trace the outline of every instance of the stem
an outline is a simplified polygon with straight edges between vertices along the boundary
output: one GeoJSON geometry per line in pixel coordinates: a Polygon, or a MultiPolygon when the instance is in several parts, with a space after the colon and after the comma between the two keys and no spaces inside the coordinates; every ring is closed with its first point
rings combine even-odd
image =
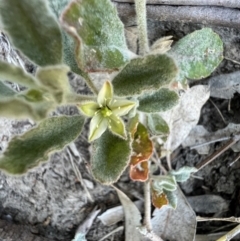
{"type": "Polygon", "coordinates": [[[96,101],[96,97],[95,96],[85,95],[81,95],[73,93],[72,93],[66,96],[66,103],[69,104],[75,104],[88,101],[96,101]]]}
{"type": "Polygon", "coordinates": [[[240,140],[240,134],[238,133],[233,137],[220,148],[212,154],[209,156],[203,161],[197,164],[196,167],[198,170],[202,169],[202,168],[210,163],[218,157],[232,146],[238,141],[240,140]]]}
{"type": "Polygon", "coordinates": [[[146,9],[146,0],[135,0],[135,7],[136,11],[138,28],[139,40],[139,44],[140,48],[139,53],[142,55],[144,55],[148,53],[149,51],[148,39],[147,30],[146,9]]]}
{"type": "Polygon", "coordinates": [[[169,171],[172,170],[171,159],[171,152],[169,151],[167,151],[166,160],[167,158],[167,163],[169,171]]]}
{"type": "Polygon", "coordinates": [[[94,84],[92,80],[88,74],[88,73],[83,72],[82,75],[82,76],[84,79],[89,88],[90,88],[95,95],[99,94],[98,93],[98,90],[94,84]]]}
{"type": "Polygon", "coordinates": [[[218,241],[229,241],[238,234],[240,233],[240,225],[237,226],[232,230],[228,232],[228,233],[217,240],[218,241]]]}
{"type": "Polygon", "coordinates": [[[151,216],[151,193],[150,180],[148,179],[144,184],[144,206],[145,210],[144,225],[145,225],[148,232],[150,232],[152,231],[151,216]]]}

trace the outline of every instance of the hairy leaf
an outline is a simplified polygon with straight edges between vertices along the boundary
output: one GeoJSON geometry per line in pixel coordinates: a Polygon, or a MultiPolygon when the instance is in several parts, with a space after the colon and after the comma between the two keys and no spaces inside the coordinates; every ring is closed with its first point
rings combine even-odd
{"type": "Polygon", "coordinates": [[[80,116],[73,116],[69,117],[65,116],[59,117],[53,117],[45,120],[40,123],[36,128],[32,129],[21,136],[17,136],[13,138],[10,142],[8,147],[4,154],[0,158],[0,169],[1,169],[12,174],[22,174],[30,168],[32,168],[37,165],[42,161],[46,161],[48,159],[51,152],[61,150],[66,145],[71,142],[75,140],[80,133],[84,122],[84,118],[80,116]]]}
{"type": "Polygon", "coordinates": [[[190,176],[190,174],[195,172],[199,169],[194,168],[196,167],[191,167],[185,166],[176,171],[175,170],[171,170],[169,173],[169,174],[174,176],[177,182],[183,182],[187,180],[190,176]]]}
{"type": "Polygon", "coordinates": [[[8,80],[8,81],[17,83],[24,86],[32,88],[36,88],[37,86],[37,80],[31,75],[27,73],[21,68],[10,64],[6,62],[0,61],[0,79],[3,80],[8,80]]]}
{"type": "Polygon", "coordinates": [[[23,0],[19,1],[11,0],[0,0],[0,13],[2,20],[4,30],[8,33],[14,45],[24,53],[28,57],[37,64],[41,66],[51,65],[58,64],[62,62],[62,42],[61,33],[58,25],[55,19],[50,12],[46,4],[45,0],[23,0]]]}
{"type": "Polygon", "coordinates": [[[153,150],[153,144],[149,137],[147,130],[143,124],[139,123],[138,122],[136,133],[135,131],[134,138],[132,144],[132,152],[130,166],[130,176],[132,180],[145,181],[147,180],[149,171],[148,165],[148,161],[152,154],[153,150]]]}
{"type": "Polygon", "coordinates": [[[66,100],[64,99],[65,95],[70,93],[70,87],[68,78],[67,74],[70,70],[68,66],[62,65],[58,65],[60,66],[54,66],[42,68],[39,69],[36,75],[39,81],[47,91],[51,93],[55,99],[58,104],[62,103],[66,100]]]}
{"type": "Polygon", "coordinates": [[[0,99],[2,99],[6,97],[12,97],[17,94],[16,93],[13,89],[12,89],[8,87],[2,82],[0,80],[0,99]]]}
{"type": "Polygon", "coordinates": [[[140,95],[143,91],[154,90],[158,90],[159,88],[168,84],[176,78],[177,72],[177,68],[172,58],[166,55],[151,55],[141,58],[137,58],[130,61],[130,63],[126,65],[120,73],[114,78],[112,82],[114,89],[115,94],[119,96],[125,96],[140,95]]]}
{"type": "Polygon", "coordinates": [[[177,189],[177,185],[176,180],[174,176],[166,175],[165,176],[161,175],[155,176],[157,175],[153,175],[152,178],[152,189],[158,192],[158,193],[162,193],[163,191],[163,189],[170,191],[173,191],[177,189]]]}
{"type": "Polygon", "coordinates": [[[21,98],[7,98],[0,101],[0,115],[3,116],[10,118],[30,118],[36,121],[38,121],[44,118],[46,118],[47,115],[49,110],[53,108],[53,104],[54,103],[50,102],[30,103],[33,101],[28,99],[26,99],[30,102],[25,101],[21,98]]]}
{"type": "Polygon", "coordinates": [[[177,64],[179,68],[179,74],[177,80],[184,83],[186,79],[190,79],[195,80],[204,78],[210,75],[215,69],[219,65],[223,58],[223,43],[218,35],[209,28],[203,28],[203,29],[192,32],[194,33],[189,34],[177,42],[168,53],[175,59],[177,64]]]}
{"type": "Polygon", "coordinates": [[[153,134],[156,135],[168,135],[169,133],[169,129],[168,125],[165,121],[159,114],[155,113],[154,113],[147,116],[147,121],[148,127],[153,134]]]}
{"type": "Polygon", "coordinates": [[[163,88],[151,94],[147,94],[140,97],[139,99],[139,103],[138,110],[149,113],[156,112],[166,111],[170,109],[175,106],[178,102],[178,100],[179,98],[177,93],[166,88],[163,88]]]}
{"type": "Polygon", "coordinates": [[[91,161],[92,172],[95,179],[104,184],[110,184],[116,182],[129,163],[131,149],[130,146],[130,140],[124,140],[117,136],[112,134],[111,132],[107,130],[102,135],[100,138],[93,142],[93,152],[92,156],[91,161]]]}
{"type": "Polygon", "coordinates": [[[175,191],[169,191],[164,189],[163,191],[167,198],[168,202],[168,204],[171,208],[176,209],[177,207],[177,197],[175,193],[175,191]]]}
{"type": "Polygon", "coordinates": [[[124,34],[124,30],[123,25],[118,16],[115,8],[110,0],[83,0],[81,1],[77,0],[70,3],[62,16],[62,24],[66,31],[73,36],[76,42],[77,57],[77,61],[80,68],[89,72],[102,71],[106,71],[119,68],[125,64],[128,60],[129,56],[124,34]]]}
{"type": "MultiPolygon", "coordinates": [[[[62,29],[63,48],[63,61],[72,69],[70,70],[74,72],[77,74],[81,75],[83,73],[82,72],[79,68],[75,59],[75,46],[74,39],[70,36],[63,30],[62,29]]],[[[67,5],[70,1],[71,0],[48,0],[50,8],[57,18],[59,18],[63,10],[67,5]]]]}

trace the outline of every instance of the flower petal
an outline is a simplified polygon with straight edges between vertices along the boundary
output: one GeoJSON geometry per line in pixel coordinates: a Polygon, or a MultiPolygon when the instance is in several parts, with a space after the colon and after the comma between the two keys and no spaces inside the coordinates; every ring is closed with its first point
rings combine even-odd
{"type": "Polygon", "coordinates": [[[120,100],[114,99],[110,105],[111,106],[109,106],[113,113],[117,116],[122,116],[128,114],[128,113],[136,104],[137,103],[132,101],[126,100],[120,100]]]}
{"type": "Polygon", "coordinates": [[[81,104],[79,104],[77,105],[80,111],[85,115],[89,117],[93,117],[95,113],[96,113],[99,108],[99,105],[95,102],[91,101],[93,102],[88,102],[81,104]]]}
{"type": "Polygon", "coordinates": [[[108,124],[108,120],[102,116],[101,112],[99,112],[93,117],[90,123],[90,125],[89,138],[88,138],[90,142],[98,138],[104,133],[107,128],[108,124]]]}
{"type": "Polygon", "coordinates": [[[106,81],[103,86],[99,92],[97,99],[97,101],[100,106],[100,107],[108,105],[108,103],[112,100],[113,96],[113,89],[111,83],[108,81],[106,81]]]}
{"type": "Polygon", "coordinates": [[[126,135],[125,127],[124,123],[122,119],[113,114],[107,118],[109,119],[108,122],[109,122],[108,127],[109,129],[112,133],[117,135],[123,138],[124,139],[126,139],[127,136],[126,135]]]}

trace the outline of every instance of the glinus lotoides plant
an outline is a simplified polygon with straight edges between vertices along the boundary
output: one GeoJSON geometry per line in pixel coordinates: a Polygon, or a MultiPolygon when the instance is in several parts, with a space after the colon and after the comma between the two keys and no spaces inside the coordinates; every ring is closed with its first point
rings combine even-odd
{"type": "Polygon", "coordinates": [[[136,55],[129,51],[126,44],[123,25],[118,17],[116,9],[110,0],[51,0],[47,2],[43,0],[0,0],[0,13],[3,28],[10,38],[12,44],[28,58],[38,66],[36,74],[32,75],[27,73],[19,67],[11,65],[5,62],[0,62],[0,116],[14,118],[30,118],[37,122],[37,126],[24,134],[13,138],[10,142],[6,150],[0,157],[0,169],[12,174],[23,174],[41,162],[48,160],[50,153],[61,149],[80,135],[86,118],[91,118],[89,134],[89,141],[92,145],[91,170],[95,179],[104,184],[111,184],[116,182],[126,167],[130,165],[130,177],[135,180],[149,183],[153,204],[157,207],[168,204],[175,208],[176,202],[173,192],[177,187],[176,182],[186,180],[194,169],[185,167],[177,171],[171,171],[166,176],[153,175],[150,171],[150,158],[153,152],[154,144],[150,138],[154,136],[165,137],[170,133],[168,126],[159,113],[170,109],[178,103],[179,96],[178,91],[180,86],[187,86],[187,79],[198,79],[208,76],[219,64],[223,57],[223,45],[221,39],[209,27],[194,32],[181,39],[170,48],[171,42],[170,38],[159,39],[149,50],[147,39],[145,1],[136,0],[136,8],[139,31],[140,55],[136,55]],[[78,95],[70,87],[68,75],[70,70],[83,77],[93,94],[89,95],[78,95]],[[79,115],[49,117],[49,114],[59,106],[72,104],[78,107],[80,111],[79,115]],[[89,74],[93,72],[111,72],[118,71],[113,79],[106,80],[101,89],[97,89],[89,74]],[[5,80],[24,86],[26,90],[19,92],[15,92],[4,84],[5,80]]]}

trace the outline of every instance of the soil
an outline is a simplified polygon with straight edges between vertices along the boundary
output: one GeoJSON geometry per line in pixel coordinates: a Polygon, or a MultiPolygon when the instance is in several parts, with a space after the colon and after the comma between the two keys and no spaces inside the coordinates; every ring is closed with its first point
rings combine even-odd
{"type": "MultiPolygon", "coordinates": [[[[67,148],[60,152],[53,154],[48,162],[44,163],[30,171],[25,176],[10,176],[0,171],[0,240],[22,241],[35,240],[62,240],[69,241],[73,239],[76,229],[88,216],[92,209],[97,206],[102,212],[120,204],[115,191],[111,187],[102,185],[94,181],[89,170],[90,160],[89,144],[87,142],[87,124],[83,132],[75,142],[77,153],[74,154],[74,148],[67,148]],[[20,236],[15,235],[20,231],[29,234],[20,236]],[[80,171],[81,179],[76,173],[76,168],[80,171]],[[69,151],[74,159],[71,163],[69,151]]],[[[200,179],[192,178],[180,186],[187,197],[208,194],[214,194],[223,198],[227,204],[227,208],[210,211],[207,207],[204,212],[197,212],[197,215],[213,217],[240,217],[240,161],[231,166],[228,166],[238,154],[229,149],[220,157],[197,173],[200,179]]],[[[240,61],[240,26],[232,28],[206,24],[199,22],[158,21],[153,19],[148,19],[148,25],[150,44],[162,36],[172,35],[175,41],[185,35],[203,27],[211,27],[223,39],[225,51],[224,56],[236,61],[240,61]]],[[[35,125],[29,121],[18,121],[1,118],[0,123],[1,150],[5,149],[7,141],[14,135],[18,135],[35,125]]],[[[203,125],[207,130],[213,132],[226,126],[215,108],[209,100],[203,107],[199,124],[203,125]]],[[[211,99],[217,106],[228,123],[240,123],[240,94],[236,94],[231,101],[231,111],[228,110],[228,100],[213,98],[211,99]]],[[[180,147],[172,155],[173,168],[177,169],[185,165],[193,166],[207,157],[199,155],[195,150],[180,147]]],[[[116,185],[134,201],[143,198],[143,184],[130,181],[126,170],[116,185]]],[[[88,241],[97,241],[117,228],[124,225],[123,221],[109,227],[102,224],[97,218],[86,236],[88,241]]],[[[228,231],[234,227],[222,222],[199,222],[196,233],[201,234],[213,233],[215,230],[228,231]]],[[[136,52],[138,48],[135,23],[122,18],[127,30],[126,34],[130,48],[136,52]]],[[[224,60],[212,75],[234,72],[240,69],[240,65],[228,60],[224,60]]],[[[71,74],[71,84],[77,93],[87,93],[88,89],[81,79],[71,74]]],[[[63,114],[70,115],[77,113],[76,107],[69,106],[58,110],[55,115],[63,114]]],[[[124,241],[124,231],[120,230],[104,240],[124,241]]],[[[219,142],[211,145],[211,153],[223,144],[219,142]]],[[[26,68],[30,71],[34,71],[34,67],[23,59],[26,68]]]]}

